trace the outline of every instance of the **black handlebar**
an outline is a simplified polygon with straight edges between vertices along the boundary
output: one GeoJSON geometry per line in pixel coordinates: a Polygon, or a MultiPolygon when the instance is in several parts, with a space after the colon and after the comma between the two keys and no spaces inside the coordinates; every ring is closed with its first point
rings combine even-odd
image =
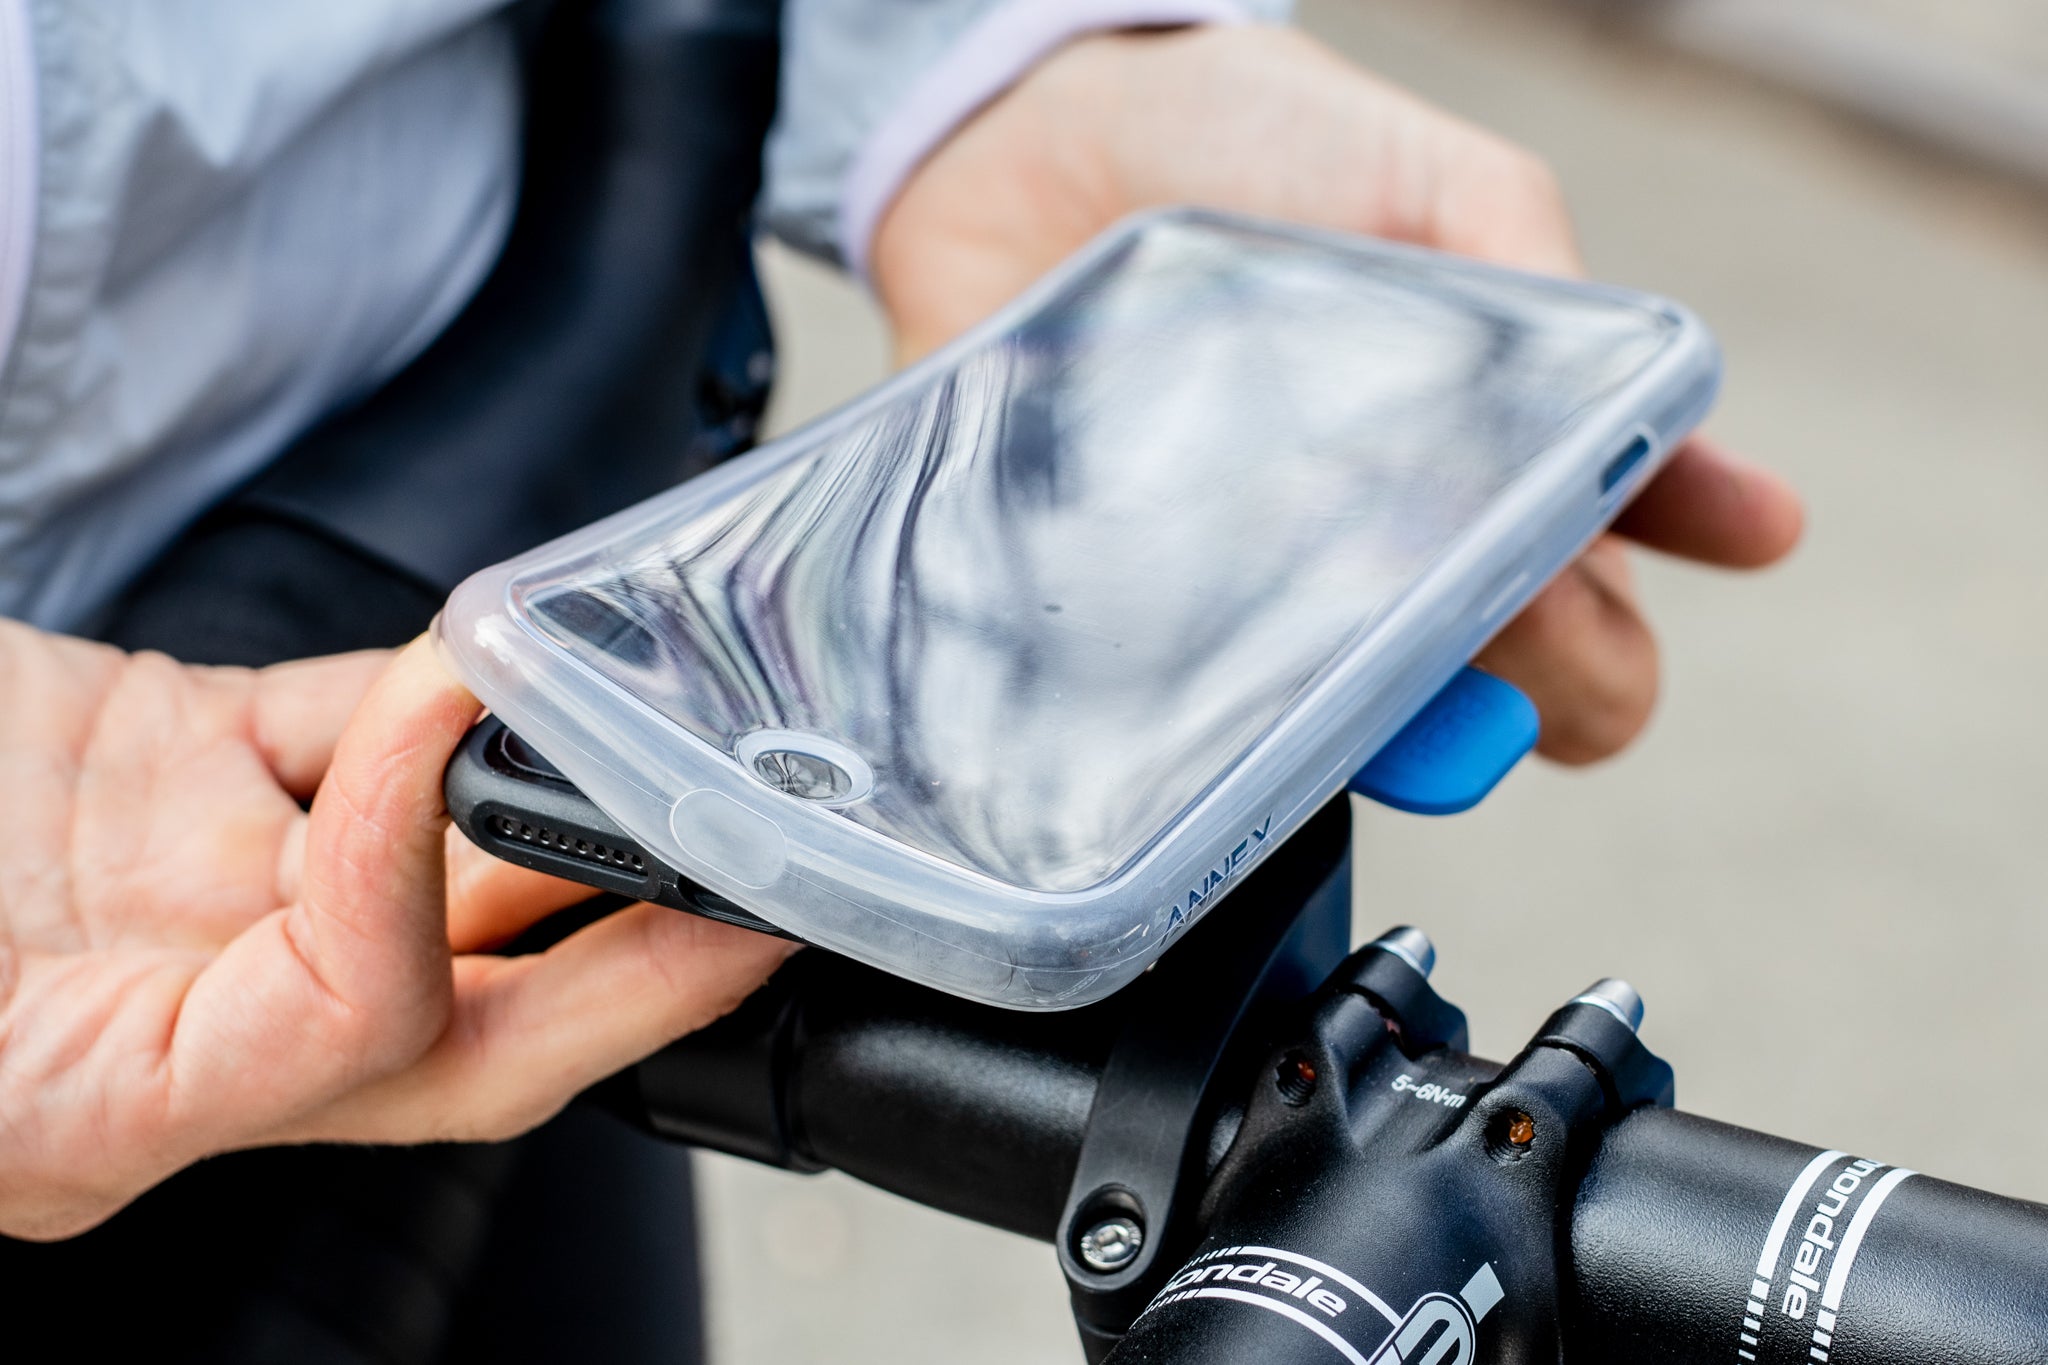
{"type": "Polygon", "coordinates": [[[1337,961],[1347,906],[1346,822],[1331,814],[1313,824],[1141,982],[1103,1004],[1064,1014],[1019,1015],[953,999],[820,952],[801,955],[738,1013],[606,1084],[599,1098],[670,1137],[797,1169],[833,1168],[935,1208],[1055,1243],[1071,1285],[1090,1360],[1465,1365],[1471,1361],[2012,1365],[2048,1360],[2048,1209],[1672,1111],[1669,1071],[1636,1041],[1625,987],[1568,1003],[1506,1067],[1466,1054],[1462,1015],[1431,993],[1412,930],[1337,961]]]}
{"type": "Polygon", "coordinates": [[[1827,1360],[1834,1365],[1900,1365],[1901,1361],[1977,1365],[2048,1360],[2048,1208],[1853,1159],[1674,1111],[1634,1112],[1606,1134],[1578,1190],[1571,1221],[1573,1356],[1581,1360],[1743,1361],[1745,1349],[1761,1362],[1827,1360]],[[1758,1265],[1782,1211],[1787,1216],[1769,1277],[1758,1265]]]}
{"type": "Polygon", "coordinates": [[[1089,1027],[1098,1011],[1022,1016],[983,1009],[822,952],[795,958],[735,1014],[608,1083],[602,1100],[665,1137],[792,1169],[835,1169],[933,1208],[1042,1240],[1052,1240],[1109,1049],[1089,1027]]]}

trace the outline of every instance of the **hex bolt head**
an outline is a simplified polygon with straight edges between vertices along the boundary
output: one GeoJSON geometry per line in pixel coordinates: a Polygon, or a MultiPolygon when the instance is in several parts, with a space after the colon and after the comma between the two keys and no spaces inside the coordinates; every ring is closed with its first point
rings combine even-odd
{"type": "Polygon", "coordinates": [[[1136,1258],[1144,1243],[1144,1228],[1133,1218],[1123,1215],[1115,1215],[1099,1221],[1082,1233],[1078,1241],[1078,1256],[1090,1269],[1102,1273],[1110,1273],[1124,1268],[1136,1258]]]}
{"type": "Polygon", "coordinates": [[[1399,926],[1383,934],[1373,941],[1373,945],[1403,960],[1427,980],[1436,962],[1436,952],[1433,943],[1426,933],[1412,926],[1399,926]]]}
{"type": "Polygon", "coordinates": [[[1606,1011],[1634,1032],[1639,1031],[1644,1015],[1644,1003],[1641,996],[1628,982],[1615,978],[1602,978],[1568,1003],[1575,1004],[1589,1004],[1606,1011]]]}

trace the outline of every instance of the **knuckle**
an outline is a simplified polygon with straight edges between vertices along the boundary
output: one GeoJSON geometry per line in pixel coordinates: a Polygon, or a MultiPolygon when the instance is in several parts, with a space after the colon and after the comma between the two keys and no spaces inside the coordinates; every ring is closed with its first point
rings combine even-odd
{"type": "Polygon", "coordinates": [[[1601,761],[1621,751],[1638,735],[1647,722],[1650,709],[1648,705],[1596,705],[1576,708],[1560,716],[1561,724],[1551,725],[1551,717],[1545,717],[1543,751],[1546,756],[1569,766],[1581,766],[1601,761]]]}
{"type": "Polygon", "coordinates": [[[1585,765],[1614,755],[1639,735],[1652,714],[1659,688],[1659,655],[1653,633],[1625,597],[1594,576],[1576,568],[1539,596],[1480,659],[1530,694],[1541,714],[1540,753],[1567,765],[1585,765]]]}
{"type": "Polygon", "coordinates": [[[1608,758],[1622,750],[1642,732],[1653,713],[1658,687],[1653,649],[1648,660],[1624,666],[1587,669],[1580,686],[1544,719],[1545,754],[1567,764],[1582,765],[1608,758]]]}

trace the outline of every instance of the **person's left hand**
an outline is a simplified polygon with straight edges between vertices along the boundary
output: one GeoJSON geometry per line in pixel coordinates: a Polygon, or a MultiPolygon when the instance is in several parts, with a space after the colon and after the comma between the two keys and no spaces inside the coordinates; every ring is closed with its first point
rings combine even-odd
{"type": "Polygon", "coordinates": [[[442,771],[480,709],[421,642],[395,656],[353,654],[256,670],[185,667],[159,655],[132,655],[0,621],[0,823],[10,838],[0,865],[0,1235],[44,1239],[76,1234],[184,1165],[227,1150],[314,1141],[410,1143],[507,1138],[544,1120],[583,1088],[732,1008],[789,954],[793,945],[646,903],[616,911],[542,953],[507,958],[483,951],[591,891],[491,859],[447,827],[442,771]]]}
{"type": "MultiPolygon", "coordinates": [[[[911,176],[880,222],[869,250],[871,280],[895,329],[901,359],[914,358],[973,325],[1120,216],[1145,207],[1183,203],[1225,208],[1418,243],[1544,273],[1577,274],[1581,265],[1556,179],[1534,156],[1382,82],[1293,30],[1269,27],[1220,27],[1094,35],[1056,52],[957,131],[911,176]]],[[[1542,714],[1541,753],[1566,762],[1588,762],[1621,749],[1645,725],[1657,691],[1657,648],[1636,600],[1622,539],[1605,536],[1497,636],[1476,661],[1527,691],[1542,714]]],[[[1620,535],[1670,554],[1727,567],[1761,567],[1787,554],[1801,532],[1798,496],[1779,478],[1697,438],[1680,449],[1616,524],[1620,535]]]]}

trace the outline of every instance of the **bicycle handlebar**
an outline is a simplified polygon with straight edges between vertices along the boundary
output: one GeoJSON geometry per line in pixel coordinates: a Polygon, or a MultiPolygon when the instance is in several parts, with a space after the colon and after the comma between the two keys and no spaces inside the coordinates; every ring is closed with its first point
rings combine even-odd
{"type": "Polygon", "coordinates": [[[835,1169],[932,1208],[1040,1240],[1053,1240],[1107,1056],[1107,1041],[1089,1030],[1101,1007],[1064,1014],[1020,1016],[979,1008],[841,958],[807,952],[794,959],[735,1013],[608,1082],[600,1101],[666,1138],[796,1170],[835,1169]]]}
{"type": "MultiPolygon", "coordinates": [[[[1265,897],[1291,874],[1262,870],[1237,893],[1236,928],[1179,947],[1144,981],[1100,1005],[1065,1014],[1017,1015],[957,1000],[822,953],[803,953],[736,1014],[606,1084],[601,1099],[670,1137],[797,1169],[833,1168],[942,1211],[1053,1242],[1067,1271],[1089,1359],[1183,1365],[1244,1361],[1402,1365],[1659,1360],[1679,1365],[2011,1365],[2048,1360],[2048,1209],[1670,1110],[1670,1072],[1638,1044],[1628,1012],[1593,994],[1568,1003],[1506,1067],[1465,1053],[1462,1016],[1427,989],[1426,963],[1378,944],[1348,958],[1312,993],[1332,949],[1302,978],[1302,931],[1259,930],[1265,897]],[[1220,1010],[1222,968],[1239,970],[1241,999],[1220,1010]]],[[[1327,858],[1292,875],[1341,901],[1348,868],[1327,858]]]]}
{"type": "MultiPolygon", "coordinates": [[[[1603,1131],[1576,1178],[1552,1315],[1566,1362],[1663,1360],[1675,1365],[1828,1361],[1828,1365],[2018,1365],[2048,1358],[2048,1209],[1657,1107],[1638,1107],[1603,1131]]],[[[835,1169],[937,1209],[1048,1241],[1056,1238],[1109,1049],[1098,1013],[1017,1017],[961,1003],[823,954],[799,961],[724,1031],[756,1040],[738,1052],[757,1061],[780,1051],[780,1067],[705,1067],[707,1056],[736,1054],[717,1038],[688,1040],[637,1075],[637,1105],[661,1133],[791,1167],[835,1169]],[[772,1122],[735,1124],[742,1108],[772,1122]]],[[[1220,1300],[1182,1354],[1152,1354],[1142,1321],[1114,1361],[1331,1360],[1345,1355],[1280,1315],[1244,1313],[1241,1300],[1220,1300]],[[1219,1328],[1224,1305],[1240,1310],[1219,1328]]],[[[1409,1107],[1439,1106],[1424,1087],[1473,1096],[1502,1073],[1499,1065],[1443,1050],[1429,1057],[1431,1077],[1400,1092],[1409,1107]]],[[[1232,1106],[1214,1114],[1202,1161],[1213,1166],[1246,1120],[1232,1106]]],[[[1223,1246],[1255,1244],[1226,1218],[1218,1230],[1223,1246]]],[[[1398,1312],[1409,1307],[1392,1286],[1376,1290],[1398,1312]]],[[[1264,1254],[1232,1264],[1241,1274],[1275,1258],[1264,1254]]],[[[1540,1358],[1489,1351],[1477,1360],[1540,1358]]]]}
{"type": "Polygon", "coordinates": [[[1578,1191],[1571,1217],[1572,1355],[1586,1360],[1663,1359],[1676,1362],[1827,1361],[1831,1365],[1990,1364],[2048,1359],[2048,1208],[1668,1110],[1635,1111],[1605,1134],[1578,1191]]]}

